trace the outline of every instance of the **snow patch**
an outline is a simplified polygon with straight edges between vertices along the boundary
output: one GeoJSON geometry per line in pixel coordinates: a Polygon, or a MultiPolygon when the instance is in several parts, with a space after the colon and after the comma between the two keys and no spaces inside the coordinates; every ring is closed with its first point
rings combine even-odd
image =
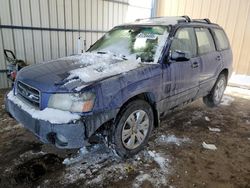
{"type": "Polygon", "coordinates": [[[220,104],[224,106],[230,106],[231,104],[235,99],[234,98],[230,96],[224,95],[222,98],[221,103],[220,104]]]}
{"type": "Polygon", "coordinates": [[[47,154],[46,153],[42,151],[36,152],[32,151],[28,151],[26,152],[21,154],[19,157],[24,160],[25,158],[27,160],[28,159],[40,156],[47,154]]]}
{"type": "Polygon", "coordinates": [[[96,144],[98,145],[93,145],[87,148],[87,153],[85,148],[78,152],[78,156],[82,151],[83,155],[81,160],[75,163],[72,163],[66,166],[64,174],[60,182],[62,184],[67,184],[74,183],[80,180],[84,180],[83,187],[98,187],[101,185],[106,186],[106,182],[114,181],[116,182],[122,179],[128,178],[128,174],[132,171],[137,171],[141,173],[135,178],[132,187],[141,187],[143,181],[147,180],[151,182],[154,186],[159,187],[165,186],[167,182],[166,178],[169,173],[169,161],[168,157],[162,154],[157,153],[154,151],[148,151],[144,150],[132,158],[125,161],[122,160],[118,157],[116,155],[111,148],[104,144],[96,144]],[[149,164],[145,161],[150,161],[150,165],[154,160],[158,165],[150,169],[147,168],[149,164]]]}
{"type": "Polygon", "coordinates": [[[177,144],[175,145],[179,146],[183,143],[188,142],[191,140],[188,138],[179,138],[174,135],[161,135],[160,137],[156,139],[156,142],[170,144],[177,144]]]}
{"type": "Polygon", "coordinates": [[[104,62],[104,61],[110,63],[115,63],[117,61],[122,61],[123,59],[119,56],[117,56],[113,54],[108,52],[105,54],[100,54],[87,52],[77,55],[69,56],[58,59],[59,60],[68,61],[66,60],[72,61],[76,64],[81,64],[83,68],[84,67],[89,65],[98,64],[104,62]]]}
{"type": "Polygon", "coordinates": [[[66,166],[66,171],[63,178],[62,179],[62,183],[73,183],[78,180],[80,179],[89,178],[95,178],[90,181],[85,182],[89,185],[95,184],[104,179],[102,178],[107,178],[108,174],[105,173],[95,177],[92,175],[97,173],[96,172],[100,170],[106,165],[109,166],[106,164],[112,163],[109,168],[110,171],[116,171],[118,176],[118,170],[122,175],[125,171],[125,167],[121,164],[119,164],[113,163],[118,160],[118,159],[111,149],[109,148],[104,144],[96,144],[98,145],[93,145],[88,148],[84,147],[79,150],[75,156],[68,158],[66,158],[63,162],[66,166]]]}
{"type": "MultiPolygon", "coordinates": [[[[95,81],[104,78],[108,77],[127,72],[136,68],[142,65],[140,59],[136,59],[135,55],[131,55],[125,58],[123,55],[118,55],[108,51],[107,53],[106,50],[104,54],[100,54],[92,52],[92,53],[89,52],[78,55],[66,57],[59,59],[62,60],[66,61],[68,60],[72,61],[77,64],[81,64],[81,68],[78,68],[69,72],[70,76],[66,79],[69,80],[76,77],[80,78],[83,82],[87,82],[86,83],[95,81]]],[[[77,88],[77,90],[83,89],[81,88],[77,88]]]]}
{"type": "Polygon", "coordinates": [[[155,187],[165,187],[167,183],[166,178],[167,180],[167,174],[162,172],[163,171],[156,170],[158,169],[154,169],[150,171],[150,173],[145,174],[141,174],[136,177],[134,181],[132,186],[133,188],[137,188],[142,187],[143,182],[146,181],[150,181],[154,188],[155,187]]]}
{"type": "Polygon", "coordinates": [[[35,119],[47,121],[51,123],[56,124],[68,123],[80,119],[80,116],[76,114],[71,113],[67,111],[64,111],[56,109],[50,108],[46,108],[43,110],[38,110],[31,106],[27,104],[26,104],[13,94],[13,90],[12,90],[7,94],[8,99],[17,105],[23,110],[29,114],[35,119]]]}
{"type": "Polygon", "coordinates": [[[81,85],[83,86],[76,87],[75,90],[79,92],[80,91],[84,88],[88,86],[86,85],[81,85]]]}
{"type": "Polygon", "coordinates": [[[159,154],[154,151],[148,151],[149,154],[161,168],[164,169],[166,168],[166,163],[167,165],[165,158],[163,157],[159,154]]]}
{"type": "Polygon", "coordinates": [[[217,147],[213,144],[208,144],[204,142],[202,144],[203,148],[211,150],[217,150],[217,147]]]}
{"type": "Polygon", "coordinates": [[[209,131],[214,132],[220,132],[222,131],[218,128],[214,128],[208,127],[209,131]]]}
{"type": "Polygon", "coordinates": [[[78,152],[77,157],[66,158],[64,159],[63,164],[68,165],[70,165],[78,162],[82,160],[84,156],[85,155],[89,152],[88,151],[86,147],[81,148],[78,152]]]}
{"type": "Polygon", "coordinates": [[[157,168],[152,169],[148,172],[147,173],[143,173],[142,170],[140,173],[135,179],[133,183],[132,187],[136,188],[141,187],[144,181],[149,181],[155,187],[161,187],[166,186],[167,182],[166,180],[169,173],[168,165],[169,163],[169,159],[164,156],[163,158],[162,154],[157,153],[154,151],[146,151],[148,152],[144,154],[146,158],[147,154],[148,155],[150,156],[147,156],[151,158],[159,165],[160,169],[155,169],[157,168]]]}
{"type": "Polygon", "coordinates": [[[70,71],[70,75],[71,74],[69,79],[75,77],[79,77],[82,81],[87,82],[85,83],[91,82],[107,77],[123,73],[127,72],[131,70],[135,69],[140,66],[140,63],[137,61],[132,61],[126,60],[128,61],[122,61],[114,63],[106,62],[104,59],[103,62],[94,64],[86,67],[77,69],[70,71]]]}
{"type": "Polygon", "coordinates": [[[142,186],[141,185],[144,181],[148,180],[147,181],[153,182],[154,180],[153,181],[151,175],[147,174],[140,174],[142,175],[138,175],[135,179],[135,183],[134,181],[133,186],[134,188],[138,188],[142,186]]]}
{"type": "Polygon", "coordinates": [[[238,87],[249,88],[250,90],[250,76],[245,75],[233,74],[229,80],[229,84],[231,85],[240,86],[238,87]]]}
{"type": "Polygon", "coordinates": [[[246,99],[250,99],[250,89],[245,89],[237,87],[230,87],[228,85],[225,91],[225,95],[226,94],[234,96],[239,97],[246,99]]]}
{"type": "Polygon", "coordinates": [[[210,121],[209,117],[205,116],[205,120],[209,122],[210,121]]]}

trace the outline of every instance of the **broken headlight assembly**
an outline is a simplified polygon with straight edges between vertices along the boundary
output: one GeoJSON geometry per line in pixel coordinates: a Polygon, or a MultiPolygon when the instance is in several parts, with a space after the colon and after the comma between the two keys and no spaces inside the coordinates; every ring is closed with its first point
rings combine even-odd
{"type": "Polygon", "coordinates": [[[61,110],[73,112],[87,112],[91,111],[94,105],[95,98],[95,94],[90,92],[86,92],[86,93],[79,94],[81,93],[67,94],[55,94],[51,95],[49,99],[48,106],[50,108],[60,109],[61,110]]]}

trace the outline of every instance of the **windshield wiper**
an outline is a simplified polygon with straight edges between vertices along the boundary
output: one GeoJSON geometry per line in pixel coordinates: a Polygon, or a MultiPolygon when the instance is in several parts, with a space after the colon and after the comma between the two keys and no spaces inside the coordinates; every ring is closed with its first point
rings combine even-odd
{"type": "Polygon", "coordinates": [[[107,52],[99,51],[98,50],[97,54],[107,54],[107,52]]]}

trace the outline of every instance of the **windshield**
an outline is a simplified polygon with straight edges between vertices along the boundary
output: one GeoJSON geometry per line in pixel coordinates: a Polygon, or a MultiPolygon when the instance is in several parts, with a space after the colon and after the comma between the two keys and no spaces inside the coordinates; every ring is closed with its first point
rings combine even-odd
{"type": "Polygon", "coordinates": [[[119,27],[115,28],[106,34],[99,40],[88,50],[89,52],[108,53],[113,53],[117,55],[121,55],[127,58],[133,58],[138,59],[139,57],[142,62],[157,62],[168,35],[168,27],[164,26],[129,26],[131,27],[125,26],[127,27],[119,27]]]}

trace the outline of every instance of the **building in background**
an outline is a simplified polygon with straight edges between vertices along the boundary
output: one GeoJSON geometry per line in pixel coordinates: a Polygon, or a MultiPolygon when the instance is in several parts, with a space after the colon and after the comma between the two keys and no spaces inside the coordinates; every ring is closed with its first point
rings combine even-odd
{"type": "Polygon", "coordinates": [[[234,59],[234,72],[237,74],[246,75],[250,75],[250,0],[158,0],[158,7],[157,16],[177,16],[187,15],[193,18],[209,18],[212,22],[217,23],[224,28],[229,38],[232,47],[234,59]]]}
{"type": "MultiPolygon", "coordinates": [[[[4,57],[3,49],[13,50],[18,58],[24,60],[30,64],[37,63],[66,56],[77,53],[78,39],[80,36],[82,41],[86,41],[86,49],[106,32],[114,26],[140,18],[150,17],[155,11],[153,9],[155,0],[110,0],[0,0],[0,69],[5,71],[7,62],[4,57]]],[[[8,87],[6,73],[0,73],[0,88],[4,88],[8,87]]]]}
{"type": "MultiPolygon", "coordinates": [[[[3,53],[3,48],[15,51],[17,57],[24,60],[30,64],[49,60],[77,53],[78,39],[80,36],[82,41],[86,40],[86,49],[92,44],[108,30],[114,26],[140,18],[144,18],[152,16],[178,16],[187,15],[193,18],[208,18],[213,22],[217,23],[223,27],[227,33],[233,50],[234,60],[234,70],[236,74],[246,75],[250,75],[250,55],[249,51],[250,45],[250,0],[0,0],[0,70],[6,69],[6,63],[3,53]]],[[[5,88],[8,86],[5,72],[0,74],[0,88],[5,88]]]]}

